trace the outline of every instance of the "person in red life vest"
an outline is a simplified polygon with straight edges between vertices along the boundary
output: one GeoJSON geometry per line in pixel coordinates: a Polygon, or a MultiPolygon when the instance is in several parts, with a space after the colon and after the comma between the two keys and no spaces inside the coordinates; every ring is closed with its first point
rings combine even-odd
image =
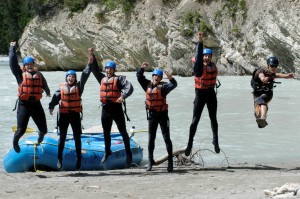
{"type": "MultiPolygon", "coordinates": [[[[126,167],[129,167],[132,161],[132,153],[130,147],[130,142],[126,127],[126,123],[124,114],[126,115],[128,122],[129,120],[126,113],[126,107],[123,113],[122,102],[125,106],[125,99],[130,96],[133,92],[133,87],[131,83],[127,80],[125,76],[117,75],[115,74],[116,68],[116,63],[113,61],[109,61],[104,64],[106,76],[100,71],[96,63],[92,69],[92,71],[95,77],[100,85],[100,100],[102,104],[102,109],[101,120],[102,126],[104,133],[105,149],[105,153],[101,161],[101,164],[105,163],[109,158],[112,152],[111,149],[111,136],[110,136],[113,120],[115,122],[120,133],[123,139],[124,144],[126,153],[126,167]]],[[[96,58],[94,56],[94,62],[96,62],[96,58]]]]}
{"type": "Polygon", "coordinates": [[[60,88],[53,94],[52,100],[49,104],[49,111],[52,116],[55,106],[59,104],[59,115],[58,124],[60,135],[59,133],[60,138],[58,144],[58,157],[57,168],[61,169],[63,165],[63,152],[69,124],[71,125],[73,132],[73,138],[74,138],[77,157],[76,164],[76,170],[79,170],[81,166],[81,136],[82,132],[81,119],[82,108],[81,97],[83,93],[85,84],[91,72],[89,68],[91,68],[93,63],[93,56],[92,51],[93,50],[89,49],[90,53],[88,63],[86,67],[83,71],[81,76],[80,81],[77,81],[77,76],[75,71],[71,70],[67,71],[65,78],[66,81],[60,84],[60,88]]]}
{"type": "Polygon", "coordinates": [[[24,135],[30,118],[31,117],[37,126],[39,131],[38,136],[37,142],[40,143],[44,140],[44,135],[48,132],[45,113],[40,101],[42,97],[43,89],[46,93],[46,96],[51,97],[49,86],[48,88],[47,82],[42,73],[35,70],[35,61],[33,57],[26,57],[22,59],[23,67],[21,68],[18,63],[16,51],[16,42],[11,42],[10,45],[9,58],[9,62],[10,68],[17,81],[18,85],[18,96],[17,119],[17,129],[14,135],[13,142],[13,146],[14,150],[18,153],[20,152],[20,148],[18,143],[20,138],[24,135]]]}
{"type": "Polygon", "coordinates": [[[264,128],[264,127],[269,124],[266,122],[266,117],[268,109],[268,104],[271,100],[273,96],[274,80],[276,78],[294,78],[294,74],[293,73],[285,74],[281,73],[277,73],[277,68],[279,64],[279,61],[277,57],[273,56],[272,56],[267,59],[267,67],[260,67],[253,72],[251,81],[251,85],[253,89],[254,105],[254,113],[258,127],[260,128],[264,128]]]}
{"type": "Polygon", "coordinates": [[[143,89],[146,93],[146,106],[149,132],[148,147],[148,164],[147,171],[151,171],[152,167],[155,163],[153,156],[155,145],[156,134],[159,123],[161,128],[162,133],[166,146],[168,154],[168,164],[167,171],[169,172],[173,171],[173,155],[172,142],[170,138],[170,129],[169,125],[170,123],[168,113],[168,105],[166,101],[166,97],[173,89],[177,87],[177,82],[168,71],[164,71],[169,81],[168,83],[161,81],[163,77],[163,71],[159,69],[155,69],[152,74],[152,79],[151,81],[145,78],[144,73],[145,68],[149,67],[149,64],[147,62],[143,62],[141,66],[138,70],[136,75],[139,82],[143,89]]]}
{"type": "Polygon", "coordinates": [[[203,39],[204,35],[201,31],[198,34],[199,41],[196,48],[196,59],[194,65],[195,94],[192,124],[191,122],[188,143],[185,153],[186,156],[189,156],[191,152],[193,144],[193,141],[202,112],[206,103],[211,122],[211,126],[213,134],[213,143],[215,152],[219,153],[220,151],[218,139],[218,133],[217,110],[217,100],[216,93],[214,87],[216,86],[217,78],[218,71],[216,65],[211,61],[212,57],[212,50],[208,48],[203,49],[203,39]]]}

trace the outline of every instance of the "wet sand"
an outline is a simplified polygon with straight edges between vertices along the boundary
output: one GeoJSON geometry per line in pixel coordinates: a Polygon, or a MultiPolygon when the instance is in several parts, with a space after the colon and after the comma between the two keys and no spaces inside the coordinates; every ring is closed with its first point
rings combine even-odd
{"type": "MultiPolygon", "coordinates": [[[[0,198],[87,198],[208,198],[215,199],[228,198],[232,199],[251,198],[266,198],[264,190],[282,186],[287,183],[300,183],[300,162],[294,162],[292,163],[286,163],[267,165],[257,165],[241,164],[226,166],[215,167],[185,166],[174,166],[174,171],[170,173],[167,172],[165,164],[158,165],[153,167],[153,171],[147,172],[144,167],[105,171],[99,171],[45,172],[7,173],[1,170],[0,177],[0,198]]],[[[300,193],[292,198],[300,198],[300,193]]]]}

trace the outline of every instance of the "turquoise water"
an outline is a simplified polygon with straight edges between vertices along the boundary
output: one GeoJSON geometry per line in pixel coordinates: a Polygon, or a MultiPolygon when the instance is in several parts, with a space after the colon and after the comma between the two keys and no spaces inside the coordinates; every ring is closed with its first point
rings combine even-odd
{"type": "MultiPolygon", "coordinates": [[[[227,156],[227,160],[231,163],[265,163],[299,161],[300,157],[299,150],[300,152],[299,136],[300,112],[299,100],[300,96],[300,81],[289,79],[279,79],[283,83],[278,85],[274,90],[274,96],[269,108],[269,114],[267,120],[269,124],[265,129],[258,129],[253,114],[253,104],[250,85],[250,77],[235,77],[223,76],[219,78],[222,84],[218,91],[218,115],[220,147],[227,156]]],[[[181,77],[175,76],[179,86],[168,95],[169,111],[171,130],[171,138],[173,142],[174,150],[186,145],[188,137],[189,127],[191,122],[194,96],[193,77],[181,77]]],[[[14,107],[17,96],[17,83],[9,68],[7,61],[0,61],[0,109],[1,113],[0,124],[1,133],[0,136],[0,166],[2,170],[2,159],[6,152],[11,148],[13,135],[11,130],[11,126],[16,125],[16,112],[11,111],[14,107]]],[[[126,123],[128,131],[131,126],[135,126],[139,130],[147,129],[146,113],[144,106],[145,95],[136,79],[135,73],[132,72],[128,73],[116,73],[126,75],[128,80],[132,82],[134,89],[133,95],[127,99],[127,110],[131,121],[126,123]]],[[[86,85],[83,97],[83,125],[86,129],[95,126],[101,126],[100,118],[99,85],[95,78],[91,75],[86,85]]],[[[207,110],[205,107],[202,115],[194,141],[194,147],[197,149],[207,149],[214,150],[211,143],[212,135],[207,110]]],[[[59,83],[63,82],[65,77],[65,72],[42,72],[47,80],[52,94],[58,87],[59,83]]],[[[226,163],[223,153],[216,155],[210,152],[201,153],[206,165],[217,165],[226,163]]],[[[49,132],[56,126],[56,116],[51,116],[48,111],[48,104],[51,99],[44,97],[42,103],[45,109],[49,132]]],[[[156,140],[155,159],[166,154],[166,149],[159,129],[156,140]]],[[[148,136],[146,132],[135,134],[135,138],[144,149],[144,158],[147,158],[147,148],[148,136]]],[[[35,124],[30,120],[28,127],[36,128],[35,124]]],[[[145,75],[150,78],[151,72],[145,75]]],[[[57,110],[56,106],[55,115],[57,110]]]]}

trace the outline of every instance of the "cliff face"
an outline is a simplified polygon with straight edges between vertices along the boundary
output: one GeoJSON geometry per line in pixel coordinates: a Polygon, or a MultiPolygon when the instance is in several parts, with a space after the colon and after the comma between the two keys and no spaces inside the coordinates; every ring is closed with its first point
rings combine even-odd
{"type": "Polygon", "coordinates": [[[221,74],[234,75],[250,74],[254,67],[265,65],[267,56],[276,55],[280,60],[281,69],[286,72],[298,72],[300,59],[300,29],[298,25],[300,12],[300,0],[281,1],[277,0],[237,0],[231,5],[228,1],[188,0],[178,0],[166,5],[160,0],[145,0],[136,2],[134,10],[127,16],[120,10],[109,11],[103,6],[90,3],[83,12],[71,16],[69,11],[63,10],[49,11],[44,17],[36,17],[28,26],[24,32],[20,41],[23,44],[20,49],[22,56],[31,55],[37,59],[38,64],[47,70],[70,69],[82,69],[86,64],[88,47],[94,47],[96,56],[100,59],[99,64],[103,63],[108,60],[115,60],[118,65],[118,71],[127,71],[134,70],[144,61],[150,62],[153,67],[171,68],[174,73],[185,76],[191,75],[192,69],[191,59],[195,53],[195,33],[201,28],[195,27],[190,28],[189,25],[183,23],[183,19],[190,16],[195,25],[204,24],[210,28],[205,44],[214,50],[214,60],[218,65],[221,74]],[[193,30],[193,36],[189,37],[183,32],[193,30]]]}

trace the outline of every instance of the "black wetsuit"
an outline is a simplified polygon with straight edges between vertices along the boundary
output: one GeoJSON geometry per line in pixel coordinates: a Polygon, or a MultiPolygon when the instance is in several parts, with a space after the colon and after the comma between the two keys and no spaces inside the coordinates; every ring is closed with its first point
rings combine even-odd
{"type": "MultiPolygon", "coordinates": [[[[110,136],[113,120],[115,122],[120,133],[123,139],[124,144],[126,153],[126,166],[130,166],[132,159],[132,153],[130,147],[130,141],[126,127],[126,122],[121,102],[120,103],[107,102],[109,103],[102,103],[101,121],[104,134],[105,146],[105,154],[104,159],[101,160],[103,164],[107,159],[111,153],[111,134],[110,136]]],[[[126,80],[126,76],[119,76],[117,81],[117,85],[118,89],[122,92],[121,95],[124,100],[132,94],[133,88],[130,82],[126,80]]],[[[99,69],[96,64],[94,64],[92,70],[93,73],[100,85],[102,80],[105,76],[99,69]]],[[[95,63],[97,62],[95,58],[95,63]]]]}
{"type": "MultiPolygon", "coordinates": [[[[45,113],[40,101],[41,100],[36,100],[35,97],[30,97],[28,101],[23,100],[19,99],[18,103],[17,112],[17,130],[14,135],[14,139],[13,142],[16,152],[19,152],[18,142],[19,140],[24,134],[26,130],[29,120],[31,116],[33,120],[37,126],[40,134],[44,135],[48,132],[45,113]]],[[[18,63],[16,51],[15,46],[11,46],[10,48],[9,55],[9,60],[10,68],[16,79],[19,86],[23,81],[23,75],[22,77],[23,72],[20,67],[18,63]]],[[[45,94],[50,95],[50,90],[44,77],[40,72],[39,74],[41,75],[42,81],[42,89],[47,93],[45,94]]],[[[31,72],[31,75],[34,75],[35,72],[31,72]]]]}
{"type": "MultiPolygon", "coordinates": [[[[190,131],[189,135],[188,146],[189,150],[191,150],[193,143],[193,139],[195,135],[197,128],[198,124],[200,120],[203,109],[206,103],[211,122],[211,126],[213,134],[213,143],[215,146],[215,150],[218,154],[219,150],[218,139],[218,133],[217,110],[217,100],[216,93],[213,87],[211,88],[205,89],[201,89],[195,88],[195,95],[193,113],[193,117],[192,122],[190,126],[190,131]]],[[[203,59],[203,43],[199,42],[197,45],[196,54],[196,61],[194,65],[194,73],[195,77],[201,77],[203,73],[203,66],[204,68],[203,59]]],[[[186,153],[187,156],[190,153],[186,153]]]]}
{"type": "MultiPolygon", "coordinates": [[[[71,125],[73,132],[73,138],[74,138],[77,157],[76,165],[76,169],[79,169],[81,165],[81,136],[82,132],[81,119],[80,112],[76,112],[72,111],[74,112],[63,113],[59,113],[58,128],[59,126],[60,138],[58,144],[58,160],[60,164],[60,168],[62,166],[63,154],[67,132],[69,124],[71,125]]],[[[77,83],[79,88],[79,95],[81,98],[84,88],[84,86],[89,76],[91,71],[90,72],[89,67],[92,65],[87,65],[85,69],[83,70],[80,81],[77,83]]],[[[50,103],[49,104],[49,109],[54,109],[55,106],[59,104],[59,102],[61,99],[61,91],[59,88],[54,94],[50,103]]]]}
{"type": "MultiPolygon", "coordinates": [[[[149,114],[147,119],[148,119],[149,138],[148,141],[148,155],[149,161],[148,170],[151,170],[152,163],[154,163],[153,154],[155,146],[155,142],[158,125],[159,123],[161,128],[161,129],[164,141],[165,141],[166,147],[168,154],[168,159],[169,163],[173,163],[172,162],[173,155],[172,142],[170,138],[170,126],[169,128],[170,123],[168,114],[168,110],[158,112],[154,109],[150,109],[149,111],[148,109],[149,114]]],[[[172,78],[169,83],[165,82],[162,83],[161,94],[164,97],[166,97],[168,93],[177,87],[177,81],[173,78],[172,78]]],[[[141,68],[137,70],[137,77],[138,81],[146,93],[148,86],[151,81],[145,78],[144,74],[144,70],[145,69],[141,68]]]]}

